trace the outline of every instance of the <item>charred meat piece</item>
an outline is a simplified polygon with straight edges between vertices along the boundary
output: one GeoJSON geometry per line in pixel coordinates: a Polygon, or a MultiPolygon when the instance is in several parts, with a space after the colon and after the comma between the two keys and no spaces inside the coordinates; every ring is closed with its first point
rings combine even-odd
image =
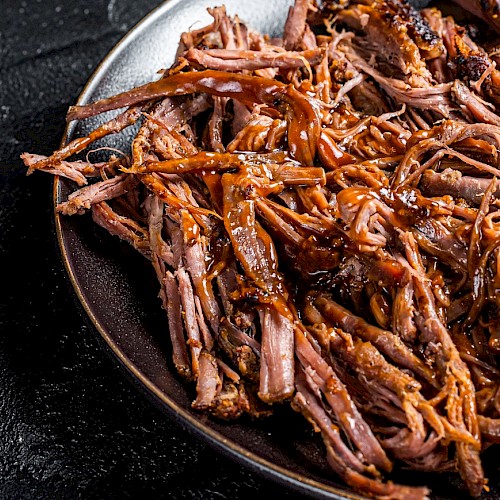
{"type": "Polygon", "coordinates": [[[392,77],[401,77],[413,87],[424,87],[431,82],[432,77],[425,63],[425,59],[432,59],[440,56],[443,49],[441,39],[431,29],[420,13],[412,8],[405,2],[397,0],[377,0],[372,2],[354,1],[347,2],[336,14],[339,23],[344,23],[359,34],[356,41],[367,56],[374,55],[385,73],[392,77]]]}

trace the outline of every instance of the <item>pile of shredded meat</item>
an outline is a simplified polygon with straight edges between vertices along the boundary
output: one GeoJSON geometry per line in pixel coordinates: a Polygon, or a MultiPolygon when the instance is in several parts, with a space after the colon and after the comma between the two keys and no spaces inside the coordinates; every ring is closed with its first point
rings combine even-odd
{"type": "MultiPolygon", "coordinates": [[[[500,440],[500,229],[500,77],[497,49],[491,38],[483,44],[473,26],[461,25],[435,7],[417,11],[402,0],[297,0],[289,12],[280,40],[258,33],[220,6],[209,10],[213,23],[182,35],[176,61],[155,81],[93,103],[69,108],[67,120],[82,120],[110,110],[121,110],[85,137],[78,137],[47,157],[29,153],[21,154],[29,173],[40,170],[71,179],[78,187],[56,209],[63,215],[90,213],[96,223],[132,245],[151,262],[158,277],[161,303],[167,313],[174,368],[197,389],[193,407],[224,419],[268,416],[278,404],[289,404],[304,416],[324,441],[326,457],[334,472],[354,491],[381,499],[425,499],[429,489],[393,483],[390,472],[395,466],[429,472],[457,470],[472,497],[488,489],[480,454],[500,440]],[[93,142],[135,124],[139,127],[129,152],[96,164],[81,155],[93,142]]],[[[493,33],[498,24],[496,2],[457,1],[489,22],[493,33]]]]}

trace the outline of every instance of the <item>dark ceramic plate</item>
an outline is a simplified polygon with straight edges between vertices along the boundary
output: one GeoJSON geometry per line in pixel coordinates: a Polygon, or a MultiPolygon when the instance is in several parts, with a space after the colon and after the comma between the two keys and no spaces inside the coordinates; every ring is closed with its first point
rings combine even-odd
{"type": "MultiPolygon", "coordinates": [[[[56,223],[63,259],[78,298],[95,327],[107,350],[125,367],[125,371],[151,399],[188,429],[224,453],[284,485],[319,499],[362,498],[351,493],[336,480],[326,463],[322,443],[302,417],[285,407],[270,419],[259,423],[244,420],[226,424],[195,412],[189,407],[193,397],[193,388],[183,383],[176,375],[171,363],[167,321],[157,296],[158,284],[151,265],[126,244],[111,236],[92,222],[90,216],[60,217],[56,214],[56,223]]],[[[203,26],[212,20],[205,8],[223,3],[210,0],[172,0],[160,6],[135,27],[109,54],[91,78],[77,103],[84,104],[155,79],[157,71],[170,65],[174,58],[180,34],[189,29],[203,26]]],[[[225,0],[229,15],[237,14],[252,27],[273,35],[280,35],[291,0],[225,0]]],[[[439,498],[457,498],[463,495],[459,481],[447,476],[407,476],[400,472],[394,478],[417,484],[428,484],[439,498]]],[[[108,115],[69,125],[63,141],[86,134],[108,115]]],[[[127,150],[134,130],[105,141],[105,145],[127,150]]],[[[54,194],[55,202],[65,198],[73,187],[70,183],[56,180],[54,194]]]]}

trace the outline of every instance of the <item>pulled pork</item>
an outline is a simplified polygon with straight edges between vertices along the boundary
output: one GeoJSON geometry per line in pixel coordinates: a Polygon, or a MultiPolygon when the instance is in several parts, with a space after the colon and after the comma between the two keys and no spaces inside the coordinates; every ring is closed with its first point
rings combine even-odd
{"type": "MultiPolygon", "coordinates": [[[[193,386],[193,408],[223,419],[267,416],[279,404],[288,404],[306,418],[325,443],[326,457],[334,472],[353,490],[376,498],[425,499],[429,489],[392,483],[394,471],[401,467],[423,471],[457,471],[473,497],[488,488],[481,461],[481,451],[500,441],[500,370],[496,356],[500,353],[500,114],[500,74],[493,57],[469,31],[435,7],[418,11],[401,0],[332,0],[319,3],[297,0],[288,15],[282,39],[269,39],[218,7],[209,10],[214,23],[183,35],[175,63],[157,80],[102,100],[69,108],[67,120],[82,120],[108,111],[126,108],[85,137],[77,138],[47,157],[24,152],[22,158],[30,173],[40,170],[67,178],[78,186],[56,209],[65,216],[90,212],[95,222],[134,247],[151,262],[159,280],[159,297],[168,317],[173,367],[193,386]],[[93,142],[135,124],[139,125],[128,155],[94,163],[78,158],[93,142]]],[[[495,2],[460,2],[497,27],[495,2]]]]}

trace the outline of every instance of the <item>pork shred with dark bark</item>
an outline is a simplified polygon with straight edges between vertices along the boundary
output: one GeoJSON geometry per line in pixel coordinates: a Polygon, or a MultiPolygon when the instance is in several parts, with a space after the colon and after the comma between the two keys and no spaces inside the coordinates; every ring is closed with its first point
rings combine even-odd
{"type": "MultiPolygon", "coordinates": [[[[325,457],[335,474],[356,492],[381,499],[425,499],[430,493],[427,488],[397,484],[397,470],[456,471],[473,497],[488,489],[482,465],[482,451],[500,442],[500,293],[500,83],[500,75],[490,39],[486,45],[468,28],[434,7],[418,11],[401,0],[297,0],[288,13],[281,38],[268,38],[220,6],[209,9],[213,23],[182,35],[176,60],[153,81],[102,100],[69,108],[67,120],[81,120],[112,110],[120,110],[85,137],[77,138],[47,157],[28,152],[21,155],[29,173],[39,170],[68,178],[76,189],[56,209],[66,215],[90,213],[96,223],[136,248],[152,265],[159,281],[159,299],[167,315],[173,367],[193,387],[193,408],[223,419],[270,416],[278,405],[289,405],[304,416],[325,444],[325,457]],[[93,163],[84,154],[93,143],[132,125],[138,126],[129,152],[93,163]]],[[[493,2],[471,2],[472,10],[486,19],[497,14],[493,2]]]]}

